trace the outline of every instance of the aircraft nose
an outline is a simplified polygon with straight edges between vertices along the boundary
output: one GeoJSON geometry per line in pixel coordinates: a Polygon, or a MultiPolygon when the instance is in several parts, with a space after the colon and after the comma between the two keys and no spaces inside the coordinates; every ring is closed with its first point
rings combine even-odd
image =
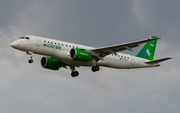
{"type": "Polygon", "coordinates": [[[13,48],[17,47],[17,42],[15,41],[10,44],[12,48],[13,46],[13,48]]]}

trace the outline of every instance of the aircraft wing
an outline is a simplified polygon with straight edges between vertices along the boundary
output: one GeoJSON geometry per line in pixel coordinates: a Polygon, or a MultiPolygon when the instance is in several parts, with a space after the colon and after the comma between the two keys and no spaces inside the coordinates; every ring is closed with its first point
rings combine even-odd
{"type": "Polygon", "coordinates": [[[99,57],[101,57],[102,58],[110,54],[118,54],[115,52],[125,51],[123,50],[128,50],[132,51],[132,48],[138,47],[139,45],[140,44],[145,43],[149,41],[160,39],[162,38],[148,38],[150,39],[146,39],[133,42],[127,43],[116,45],[104,47],[93,49],[92,48],[91,52],[96,53],[96,57],[98,53],[98,57],[99,55],[98,59],[101,59],[99,57]]]}

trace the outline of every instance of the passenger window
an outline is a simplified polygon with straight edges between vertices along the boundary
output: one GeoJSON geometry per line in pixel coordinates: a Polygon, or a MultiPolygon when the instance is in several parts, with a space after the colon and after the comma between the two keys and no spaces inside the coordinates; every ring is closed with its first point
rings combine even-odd
{"type": "Polygon", "coordinates": [[[46,42],[45,39],[44,42],[46,42]]]}
{"type": "Polygon", "coordinates": [[[71,45],[68,46],[71,47],[71,45]]]}
{"type": "Polygon", "coordinates": [[[49,44],[49,41],[48,42],[49,44]]]}
{"type": "Polygon", "coordinates": [[[56,43],[55,44],[56,46],[56,43]]]}
{"type": "Polygon", "coordinates": [[[63,47],[63,44],[62,45],[63,47]]]}
{"type": "Polygon", "coordinates": [[[60,43],[57,44],[60,45],[60,43]]]}

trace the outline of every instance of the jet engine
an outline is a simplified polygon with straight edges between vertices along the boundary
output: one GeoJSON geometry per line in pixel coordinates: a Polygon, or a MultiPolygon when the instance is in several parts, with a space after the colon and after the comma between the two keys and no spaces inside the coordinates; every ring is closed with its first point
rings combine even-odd
{"type": "Polygon", "coordinates": [[[44,68],[54,70],[59,70],[59,68],[60,68],[62,63],[58,60],[51,57],[49,57],[45,56],[47,57],[42,57],[41,62],[41,66],[44,68]]]}
{"type": "Polygon", "coordinates": [[[70,51],[70,57],[74,60],[85,62],[88,62],[91,58],[91,53],[88,51],[84,49],[74,48],[73,47],[70,51]]]}

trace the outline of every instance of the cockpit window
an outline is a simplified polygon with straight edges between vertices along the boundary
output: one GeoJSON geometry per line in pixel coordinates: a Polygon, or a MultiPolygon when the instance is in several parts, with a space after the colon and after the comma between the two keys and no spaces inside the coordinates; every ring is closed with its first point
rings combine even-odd
{"type": "Polygon", "coordinates": [[[26,37],[21,37],[18,39],[24,39],[26,37]]]}
{"type": "Polygon", "coordinates": [[[29,40],[29,37],[26,37],[24,38],[29,40]]]}
{"type": "Polygon", "coordinates": [[[29,40],[31,38],[27,37],[21,37],[18,39],[28,39],[29,40]]]}

